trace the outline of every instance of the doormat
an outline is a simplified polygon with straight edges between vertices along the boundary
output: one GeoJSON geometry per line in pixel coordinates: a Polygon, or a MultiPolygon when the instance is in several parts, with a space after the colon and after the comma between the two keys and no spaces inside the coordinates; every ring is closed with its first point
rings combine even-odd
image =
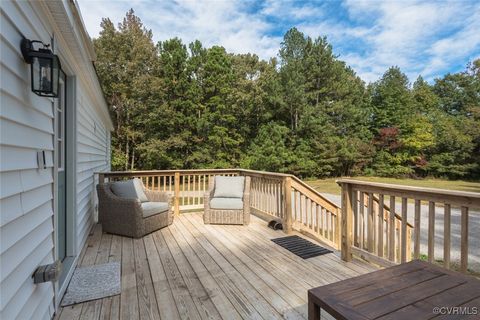
{"type": "Polygon", "coordinates": [[[107,297],[120,294],[121,290],[120,269],[120,262],[112,262],[104,264],[77,268],[74,273],[68,287],[61,304],[62,307],[83,302],[107,297]]]}
{"type": "Polygon", "coordinates": [[[270,239],[275,243],[279,245],[300,257],[306,259],[326,254],[332,252],[332,251],[320,246],[313,243],[305,239],[295,235],[293,236],[289,236],[280,238],[270,239]]]}

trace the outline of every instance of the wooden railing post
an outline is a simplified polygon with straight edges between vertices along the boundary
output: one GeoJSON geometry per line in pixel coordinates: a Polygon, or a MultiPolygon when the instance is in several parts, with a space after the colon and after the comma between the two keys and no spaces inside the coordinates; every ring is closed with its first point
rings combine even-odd
{"type": "Polygon", "coordinates": [[[99,173],[99,184],[104,184],[105,178],[105,177],[104,173],[99,173]]]}
{"type": "Polygon", "coordinates": [[[176,216],[178,216],[180,211],[179,209],[180,187],[180,172],[176,171],[178,172],[175,172],[174,181],[174,212],[176,216]]]}
{"type": "Polygon", "coordinates": [[[283,225],[285,233],[291,233],[292,229],[292,209],[291,182],[291,178],[289,177],[285,177],[284,180],[284,190],[285,202],[284,200],[285,208],[284,212],[285,214],[284,221],[284,225],[283,225]]]}
{"type": "Polygon", "coordinates": [[[412,240],[411,241],[412,235],[412,228],[409,226],[407,226],[406,237],[406,260],[407,262],[412,260],[412,248],[411,244],[412,240]]]}
{"type": "Polygon", "coordinates": [[[354,205],[352,199],[353,198],[352,185],[347,183],[342,183],[342,210],[341,217],[342,223],[341,234],[341,256],[344,261],[352,261],[352,248],[351,250],[352,242],[352,223],[353,207],[354,205]]]}
{"type": "Polygon", "coordinates": [[[341,249],[341,244],[342,226],[342,213],[340,208],[339,207],[336,211],[336,227],[335,225],[336,231],[336,236],[334,240],[337,246],[337,249],[341,249]]]}

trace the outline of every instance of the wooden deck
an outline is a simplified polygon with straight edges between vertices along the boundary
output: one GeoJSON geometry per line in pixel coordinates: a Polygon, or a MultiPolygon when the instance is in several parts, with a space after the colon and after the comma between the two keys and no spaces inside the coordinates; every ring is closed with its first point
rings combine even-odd
{"type": "Polygon", "coordinates": [[[85,266],[105,263],[109,261],[122,261],[122,291],[120,295],[66,307],[60,310],[57,319],[170,319],[279,319],[283,318],[294,319],[307,318],[307,289],[374,271],[373,267],[359,261],[345,262],[339,258],[338,252],[304,260],[273,243],[268,239],[285,236],[283,232],[270,230],[263,221],[253,216],[250,226],[232,226],[204,225],[199,212],[177,216],[173,225],[139,239],[133,239],[102,233],[100,226],[96,226],[81,255],[79,266],[85,266]]]}

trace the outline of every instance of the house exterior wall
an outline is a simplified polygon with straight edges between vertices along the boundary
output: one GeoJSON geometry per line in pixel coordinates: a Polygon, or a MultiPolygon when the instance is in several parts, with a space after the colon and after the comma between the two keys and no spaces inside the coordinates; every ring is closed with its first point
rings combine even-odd
{"type": "Polygon", "coordinates": [[[51,319],[60,298],[58,285],[51,282],[35,285],[31,277],[37,266],[54,262],[57,257],[55,247],[55,197],[56,161],[54,144],[55,130],[54,99],[36,96],[30,89],[30,66],[24,62],[20,49],[21,36],[49,43],[54,38],[55,49],[67,74],[74,80],[72,107],[75,121],[74,132],[66,131],[76,137],[74,145],[69,146],[74,152],[75,171],[72,175],[75,181],[73,225],[75,244],[71,254],[77,257],[94,222],[96,204],[94,172],[110,169],[109,154],[111,123],[92,63],[91,49],[85,37],[85,32],[74,3],[70,1],[41,2],[31,1],[11,1],[1,0],[0,5],[0,296],[0,319],[51,319]],[[37,169],[37,150],[46,151],[47,169],[37,169]]]}
{"type": "Polygon", "coordinates": [[[92,106],[92,102],[84,90],[79,90],[77,102],[77,161],[76,165],[77,177],[77,185],[76,189],[77,197],[77,247],[78,253],[82,249],[95,218],[96,212],[96,186],[98,179],[93,172],[106,171],[110,170],[110,132],[105,125],[99,120],[99,116],[92,106]]]}

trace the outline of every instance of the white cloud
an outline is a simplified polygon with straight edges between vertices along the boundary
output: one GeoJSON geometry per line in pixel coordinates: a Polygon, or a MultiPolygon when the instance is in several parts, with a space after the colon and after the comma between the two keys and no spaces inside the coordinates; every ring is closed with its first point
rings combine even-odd
{"type": "Polygon", "coordinates": [[[430,79],[450,71],[455,72],[480,53],[480,2],[452,1],[425,2],[415,1],[370,1],[346,0],[340,4],[332,2],[308,2],[268,0],[260,2],[210,0],[144,1],[139,0],[121,1],[79,0],[84,21],[91,37],[99,36],[101,17],[108,17],[115,23],[121,21],[131,6],[147,27],[152,29],[155,42],[179,36],[186,44],[198,38],[205,46],[222,45],[231,53],[255,53],[265,60],[276,55],[282,39],[282,33],[294,26],[313,38],[325,35],[334,47],[334,52],[344,60],[367,82],[376,81],[391,65],[398,65],[413,82],[420,73],[430,79]],[[343,15],[336,14],[343,9],[343,15]]]}
{"type": "MultiPolygon", "coordinates": [[[[353,15],[360,15],[363,9],[366,16],[374,10],[378,17],[372,28],[372,32],[366,38],[371,50],[363,56],[373,69],[379,69],[377,74],[370,74],[377,79],[385,69],[392,65],[398,65],[409,77],[412,82],[420,74],[430,80],[446,71],[461,60],[464,67],[469,56],[476,51],[480,50],[478,38],[480,34],[478,11],[480,7],[478,4],[472,5],[466,2],[434,2],[430,3],[409,1],[403,2],[383,2],[374,9],[367,4],[361,5],[354,1],[347,3],[353,15]],[[478,14],[472,14],[472,6],[474,10],[478,14]]],[[[357,63],[357,71],[361,74],[366,69],[357,63]]]]}
{"type": "Polygon", "coordinates": [[[92,37],[97,37],[100,30],[99,25],[102,17],[108,17],[115,22],[121,21],[130,7],[133,7],[136,13],[142,20],[146,27],[152,29],[155,41],[159,41],[177,37],[188,43],[197,39],[201,41],[205,46],[222,45],[230,52],[239,53],[255,53],[264,59],[275,56],[281,39],[267,34],[272,26],[265,22],[260,14],[248,14],[242,9],[245,5],[240,1],[195,1],[181,0],[173,2],[153,2],[139,1],[134,4],[130,1],[109,2],[103,1],[79,1],[79,2],[87,29],[92,37]]]}
{"type": "Polygon", "coordinates": [[[480,6],[473,11],[473,12],[465,21],[465,25],[460,31],[449,37],[437,40],[433,43],[428,51],[431,57],[429,62],[422,71],[422,73],[429,77],[435,76],[438,70],[443,70],[453,63],[457,62],[458,60],[468,58],[471,60],[477,59],[480,51],[480,6]]]}

